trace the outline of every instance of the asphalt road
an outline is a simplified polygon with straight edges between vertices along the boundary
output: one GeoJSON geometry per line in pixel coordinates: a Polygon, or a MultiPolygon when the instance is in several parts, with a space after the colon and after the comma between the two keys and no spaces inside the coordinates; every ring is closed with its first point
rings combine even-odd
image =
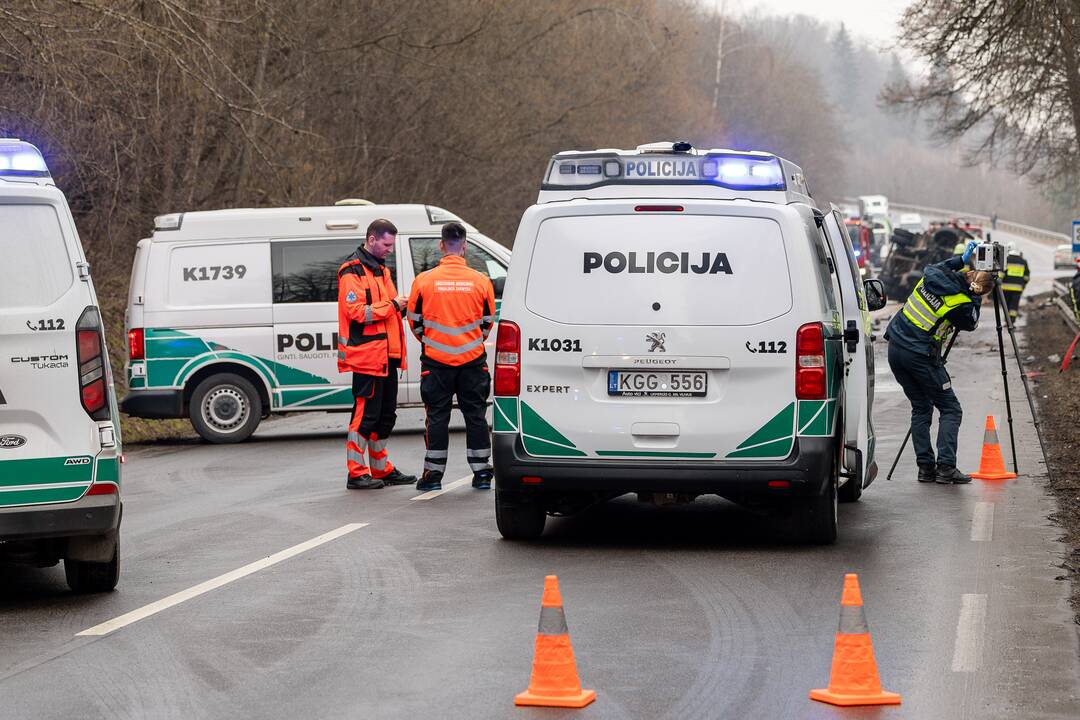
{"type": "MultiPolygon", "coordinates": [[[[1014,365],[1011,369],[1020,479],[957,487],[917,484],[910,448],[891,482],[883,477],[907,426],[908,405],[886,368],[883,343],[879,348],[876,415],[882,475],[857,504],[841,506],[839,542],[831,547],[804,547],[784,542],[779,524],[717,499],[661,509],[624,498],[573,518],[552,520],[540,543],[503,542],[495,529],[492,494],[463,485],[421,501],[409,486],[356,493],[344,489],[343,415],[307,415],[264,424],[252,441],[236,447],[181,443],[128,448],[124,477],[123,574],[116,593],[80,598],[67,592],[61,570],[0,569],[0,718],[557,718],[1074,718],[1080,716],[1080,653],[1059,565],[1064,552],[1048,516],[1054,507],[1040,487],[1041,455],[1014,365]],[[900,707],[842,710],[810,701],[807,692],[828,682],[842,576],[857,571],[884,686],[903,695],[900,707]],[[543,576],[558,574],[582,680],[599,698],[580,712],[514,708],[513,696],[528,684],[543,576]],[[170,605],[115,629],[106,623],[171,596],[170,605]],[[199,587],[222,575],[230,582],[199,587]]],[[[970,471],[977,466],[985,414],[995,414],[1009,456],[1004,401],[992,322],[958,343],[949,366],[965,410],[959,464],[970,471]]],[[[391,445],[392,459],[408,472],[423,464],[419,416],[409,411],[391,445]]],[[[454,433],[448,479],[468,476],[462,433],[454,433]]]]}

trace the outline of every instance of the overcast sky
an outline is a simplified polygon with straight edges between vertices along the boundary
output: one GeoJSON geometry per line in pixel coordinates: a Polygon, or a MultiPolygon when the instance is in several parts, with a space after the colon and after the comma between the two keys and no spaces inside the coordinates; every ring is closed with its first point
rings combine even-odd
{"type": "MultiPolygon", "coordinates": [[[[717,0],[715,8],[726,2],[727,10],[738,14],[747,14],[756,12],[779,15],[809,15],[831,25],[837,25],[842,21],[851,32],[870,41],[872,46],[880,49],[891,45],[895,39],[898,21],[904,10],[914,0],[809,0],[717,0]]],[[[707,6],[711,0],[703,0],[707,6]]]]}

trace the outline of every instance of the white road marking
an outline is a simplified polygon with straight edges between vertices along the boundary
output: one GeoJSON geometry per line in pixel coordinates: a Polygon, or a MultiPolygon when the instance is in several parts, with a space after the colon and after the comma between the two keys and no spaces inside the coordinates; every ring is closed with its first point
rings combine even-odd
{"type": "Polygon", "coordinates": [[[472,480],[472,474],[462,478],[443,485],[442,489],[426,492],[415,496],[409,499],[414,501],[419,500],[431,500],[439,496],[457,488],[472,480]]]}
{"type": "Polygon", "coordinates": [[[994,514],[994,503],[990,502],[977,502],[974,509],[971,530],[971,540],[978,542],[989,542],[992,538],[994,514]]]}
{"type": "Polygon", "coordinates": [[[80,632],[76,636],[102,636],[230,583],[350,533],[368,525],[368,523],[351,523],[214,578],[80,632]]]}
{"type": "Polygon", "coordinates": [[[984,637],[987,596],[983,594],[963,594],[952,663],[952,671],[957,672],[973,672],[978,670],[984,637]]]}

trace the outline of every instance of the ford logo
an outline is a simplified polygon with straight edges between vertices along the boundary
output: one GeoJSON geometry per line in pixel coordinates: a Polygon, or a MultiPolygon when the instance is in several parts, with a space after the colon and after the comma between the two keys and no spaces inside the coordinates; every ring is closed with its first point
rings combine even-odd
{"type": "Polygon", "coordinates": [[[21,435],[7,434],[0,436],[0,449],[12,449],[22,447],[27,443],[27,439],[21,435]]]}

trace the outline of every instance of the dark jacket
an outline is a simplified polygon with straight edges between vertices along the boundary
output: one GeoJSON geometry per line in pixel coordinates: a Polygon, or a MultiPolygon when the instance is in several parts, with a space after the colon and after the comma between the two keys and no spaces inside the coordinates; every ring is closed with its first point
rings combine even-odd
{"type": "MultiPolygon", "coordinates": [[[[943,297],[962,294],[969,300],[947,313],[943,318],[958,330],[971,331],[977,327],[982,299],[970,291],[968,284],[960,271],[966,267],[960,256],[954,256],[944,261],[930,266],[924,270],[923,283],[925,290],[938,297],[943,297]]],[[[894,315],[885,333],[885,338],[890,342],[916,353],[930,356],[939,353],[941,349],[940,344],[933,338],[936,333],[928,333],[912,323],[901,310],[894,315]]]]}
{"type": "Polygon", "coordinates": [[[1080,269],[1071,280],[1071,292],[1070,292],[1074,314],[1079,324],[1080,322],[1080,303],[1077,302],[1080,300],[1080,269]]]}

